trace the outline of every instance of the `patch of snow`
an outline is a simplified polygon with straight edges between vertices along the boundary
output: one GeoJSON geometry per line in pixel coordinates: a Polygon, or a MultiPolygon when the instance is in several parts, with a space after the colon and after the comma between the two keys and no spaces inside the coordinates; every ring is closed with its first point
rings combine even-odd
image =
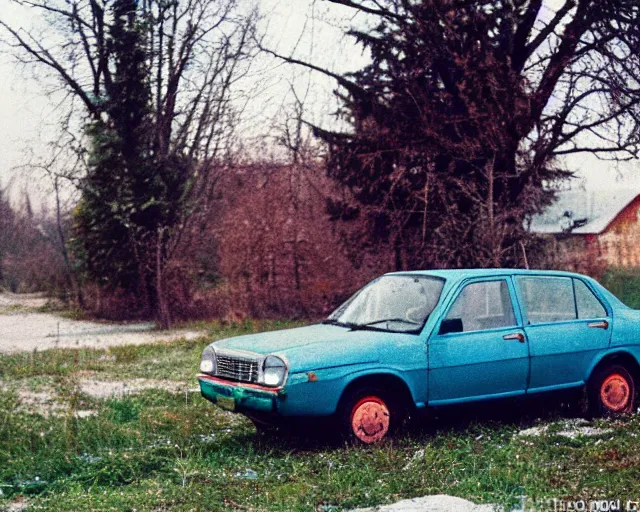
{"type": "Polygon", "coordinates": [[[565,430],[557,432],[556,435],[573,439],[580,436],[590,437],[603,435],[608,434],[613,432],[613,429],[605,429],[590,427],[583,427],[573,430],[565,430]]]}
{"type": "Polygon", "coordinates": [[[420,449],[415,453],[409,461],[404,467],[403,470],[408,470],[415,465],[416,462],[423,459],[425,454],[425,450],[424,449],[420,449]]]}
{"type": "Polygon", "coordinates": [[[235,474],[234,473],[234,477],[240,479],[253,480],[257,480],[258,478],[258,474],[255,470],[251,469],[248,469],[244,472],[239,472],[235,474]]]}
{"type": "MultiPolygon", "coordinates": [[[[574,420],[568,420],[560,423],[562,429],[552,434],[571,439],[583,436],[588,437],[600,436],[612,433],[614,430],[610,428],[598,428],[591,426],[590,422],[584,419],[578,419],[574,420]]],[[[539,437],[549,433],[550,427],[559,424],[550,424],[548,425],[537,426],[519,431],[516,435],[520,437],[539,437]]]]}
{"type": "Polygon", "coordinates": [[[127,381],[102,381],[90,379],[82,379],[79,384],[79,390],[83,393],[92,397],[100,399],[125,396],[131,394],[135,394],[150,389],[159,389],[171,392],[178,392],[186,390],[186,383],[178,381],[149,379],[134,379],[127,381]]]}
{"type": "Polygon", "coordinates": [[[521,430],[515,434],[518,436],[523,437],[538,437],[544,434],[548,431],[548,426],[538,426],[532,427],[527,429],[521,430]]]}
{"type": "MultiPolygon", "coordinates": [[[[173,392],[184,392],[187,388],[187,383],[179,381],[146,379],[135,379],[128,381],[103,381],[87,378],[79,380],[78,389],[82,393],[98,399],[117,398],[138,393],[150,389],[158,389],[173,392]]],[[[34,391],[25,386],[17,388],[17,410],[25,412],[39,414],[45,416],[63,416],[67,414],[67,403],[52,389],[41,391],[34,391]]],[[[96,410],[78,410],[73,413],[78,418],[86,418],[97,414],[96,410]]],[[[9,389],[6,385],[0,382],[0,390],[9,389]]]]}

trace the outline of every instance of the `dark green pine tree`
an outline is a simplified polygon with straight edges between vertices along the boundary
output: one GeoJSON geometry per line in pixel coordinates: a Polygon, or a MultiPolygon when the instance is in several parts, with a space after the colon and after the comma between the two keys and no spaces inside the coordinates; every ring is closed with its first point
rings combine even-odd
{"type": "Polygon", "coordinates": [[[352,194],[328,204],[334,219],[361,221],[345,232],[364,247],[376,251],[384,246],[395,255],[395,268],[521,265],[521,243],[527,236],[523,221],[553,198],[543,186],[567,175],[554,166],[543,140],[533,148],[526,140],[541,115],[531,107],[538,100],[522,67],[526,59],[529,18],[509,2],[492,2],[480,0],[421,2],[382,0],[373,11],[353,2],[352,9],[377,14],[378,22],[369,30],[353,30],[348,33],[370,52],[371,63],[359,71],[338,77],[342,119],[351,128],[342,134],[316,128],[316,133],[329,145],[328,174],[352,194]]]}
{"type": "MultiPolygon", "coordinates": [[[[82,184],[82,197],[75,214],[77,231],[75,242],[76,251],[85,263],[87,274],[93,280],[112,289],[119,288],[140,298],[142,306],[150,313],[157,312],[162,298],[158,296],[158,272],[162,273],[171,229],[179,220],[184,203],[184,192],[186,185],[186,165],[182,162],[170,161],[155,150],[154,132],[144,27],[137,17],[137,0],[116,0],[112,7],[113,21],[108,36],[109,61],[114,68],[113,81],[106,93],[101,119],[92,123],[87,130],[92,142],[88,173],[82,184]]],[[[165,326],[169,319],[161,319],[165,326]]]]}

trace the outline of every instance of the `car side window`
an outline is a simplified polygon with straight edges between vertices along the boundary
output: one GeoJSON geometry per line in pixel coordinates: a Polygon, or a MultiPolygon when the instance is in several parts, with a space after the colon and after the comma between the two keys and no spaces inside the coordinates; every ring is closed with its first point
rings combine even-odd
{"type": "Polygon", "coordinates": [[[578,279],[574,279],[577,310],[579,319],[589,319],[602,318],[607,316],[606,310],[602,304],[584,282],[578,279]]]}
{"type": "Polygon", "coordinates": [[[569,321],[577,319],[576,304],[574,297],[572,278],[556,277],[524,277],[518,276],[516,280],[526,313],[526,322],[531,325],[543,323],[569,321]]]}
{"type": "Polygon", "coordinates": [[[507,283],[504,279],[467,284],[460,293],[449,311],[445,320],[462,320],[462,332],[476,331],[506,327],[515,326],[516,322],[512,303],[507,283]]]}

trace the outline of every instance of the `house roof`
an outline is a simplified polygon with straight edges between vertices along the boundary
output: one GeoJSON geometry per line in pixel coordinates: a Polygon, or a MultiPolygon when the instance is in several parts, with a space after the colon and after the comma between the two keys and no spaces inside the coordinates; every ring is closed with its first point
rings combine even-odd
{"type": "Polygon", "coordinates": [[[624,209],[640,195],[640,187],[631,188],[595,191],[575,190],[560,192],[556,202],[548,207],[545,212],[533,218],[530,227],[531,232],[542,234],[554,234],[567,233],[584,235],[602,233],[624,209]],[[571,225],[576,227],[570,229],[571,225]]]}

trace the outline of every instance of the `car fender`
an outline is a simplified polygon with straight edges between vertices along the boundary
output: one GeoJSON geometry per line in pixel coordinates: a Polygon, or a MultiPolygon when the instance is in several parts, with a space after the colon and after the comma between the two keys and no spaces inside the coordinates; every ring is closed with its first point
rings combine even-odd
{"type": "Polygon", "coordinates": [[[584,382],[587,383],[596,368],[604,361],[608,358],[617,357],[624,357],[633,359],[638,367],[640,367],[640,347],[635,345],[628,345],[626,346],[616,346],[598,354],[593,360],[585,375],[584,382]]]}
{"type": "Polygon", "coordinates": [[[396,378],[406,386],[413,402],[416,407],[424,407],[424,402],[416,399],[422,393],[426,397],[426,375],[423,369],[409,370],[383,366],[377,366],[373,367],[367,364],[359,364],[321,369],[307,372],[290,374],[286,389],[286,396],[280,404],[279,410],[283,415],[290,416],[308,415],[317,416],[326,416],[334,414],[337,410],[339,402],[348,386],[360,378],[380,376],[390,376],[396,378]]]}

